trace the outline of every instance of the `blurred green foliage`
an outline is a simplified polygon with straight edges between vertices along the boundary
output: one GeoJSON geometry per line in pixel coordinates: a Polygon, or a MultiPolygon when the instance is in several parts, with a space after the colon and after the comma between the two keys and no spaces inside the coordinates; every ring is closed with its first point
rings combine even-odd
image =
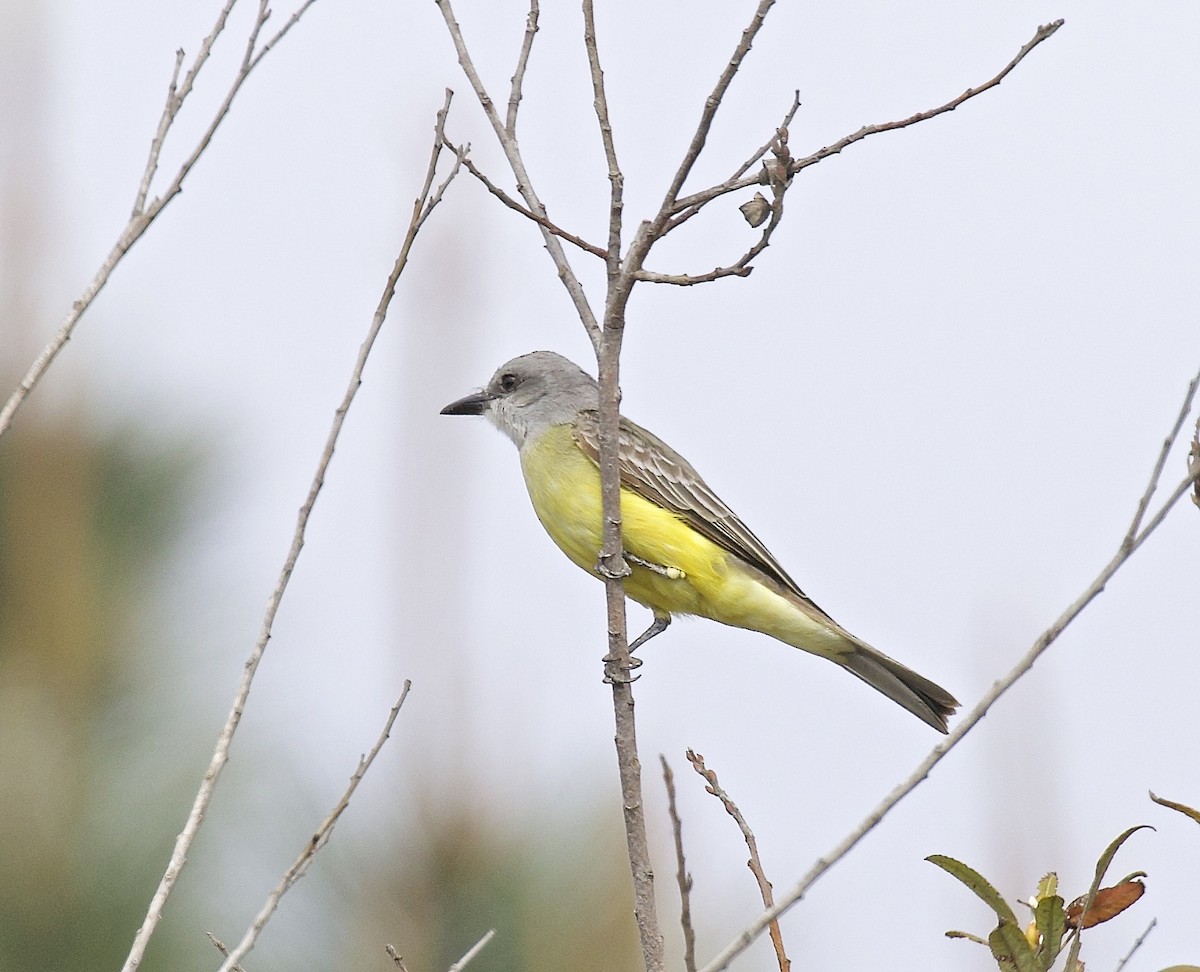
{"type": "Polygon", "coordinates": [[[169,852],[171,823],[120,819],[121,810],[143,810],[144,802],[116,791],[114,782],[157,741],[107,733],[104,724],[137,704],[140,618],[181,522],[197,457],[182,448],[149,444],[131,432],[95,437],[78,421],[61,415],[52,422],[25,416],[0,442],[0,876],[0,970],[118,968],[153,887],[154,873],[169,852]],[[131,828],[144,839],[130,843],[131,828]]]}

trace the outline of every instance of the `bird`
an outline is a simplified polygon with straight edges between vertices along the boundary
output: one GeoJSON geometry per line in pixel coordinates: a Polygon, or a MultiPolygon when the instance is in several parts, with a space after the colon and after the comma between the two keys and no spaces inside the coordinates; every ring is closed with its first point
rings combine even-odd
{"type": "MultiPolygon", "coordinates": [[[[851,634],[805,594],[761,541],[711,489],[686,459],[649,431],[622,416],[619,420],[619,462],[623,554],[631,572],[623,578],[625,595],[653,612],[653,624],[630,645],[631,652],[665,630],[674,616],[696,616],[758,632],[838,664],[943,734],[958,703],[951,693],[851,634]]],[[[533,509],[548,534],[569,559],[594,576],[602,577],[598,560],[603,539],[599,462],[599,387],[594,377],[558,353],[542,350],[515,357],[498,368],[485,387],[445,406],[440,414],[483,416],[515,443],[533,509]]]]}

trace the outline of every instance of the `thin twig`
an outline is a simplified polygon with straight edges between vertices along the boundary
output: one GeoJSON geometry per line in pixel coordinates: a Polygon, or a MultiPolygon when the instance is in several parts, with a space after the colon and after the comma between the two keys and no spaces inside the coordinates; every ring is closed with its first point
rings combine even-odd
{"type": "MultiPolygon", "coordinates": [[[[301,6],[297,8],[276,34],[259,47],[257,52],[248,63],[248,68],[253,68],[275,45],[292,27],[317,0],[304,0],[301,6]]],[[[267,16],[270,13],[268,9],[267,16]]]]}
{"type": "Polygon", "coordinates": [[[1165,438],[1146,490],[1142,496],[1123,543],[1128,544],[1132,543],[1158,483],[1170,452],[1191,409],[1200,381],[1200,375],[1196,376],[1189,385],[1184,401],[1175,423],[1168,436],[1165,438]]]}
{"type": "Polygon", "coordinates": [[[461,972],[469,962],[473,960],[491,940],[496,934],[495,930],[491,929],[482,936],[480,940],[465,953],[459,960],[449,967],[448,972],[461,972]]]}
{"type": "Polygon", "coordinates": [[[607,266],[607,271],[610,279],[616,278],[621,268],[620,254],[623,207],[623,187],[624,179],[616,153],[596,35],[593,0],[583,0],[584,40],[594,97],[594,106],[605,155],[610,185],[610,203],[607,266]]]}
{"type": "Polygon", "coordinates": [[[678,195],[704,147],[716,113],[743,60],[748,53],[775,0],[761,0],[749,24],[744,30],[735,50],[706,101],[691,141],[666,193],[661,209],[662,213],[669,214],[678,210],[678,195]]]}
{"type": "Polygon", "coordinates": [[[338,820],[347,807],[359,784],[388,739],[411,686],[410,681],[406,679],[400,697],[392,707],[382,730],[373,747],[360,761],[339,801],[318,827],[296,859],[284,874],[279,883],[269,894],[265,903],[237,946],[227,952],[225,961],[217,972],[235,972],[239,967],[237,963],[251,951],[263,929],[277,909],[282,898],[305,873],[315,856],[328,842],[338,820]]]}
{"type": "MultiPolygon", "coordinates": [[[[436,0],[456,49],[457,58],[501,146],[517,181],[518,190],[531,212],[546,216],[546,210],[534,189],[514,134],[510,134],[505,122],[501,118],[476,69],[449,0],[436,0]]],[[[546,226],[539,224],[547,250],[595,349],[600,347],[601,329],[580,282],[568,260],[557,235],[551,232],[546,226]]],[[[511,125],[514,132],[516,119],[514,114],[511,125]]]]}
{"type": "MultiPolygon", "coordinates": [[[[227,0],[213,29],[203,42],[192,67],[176,89],[183,54],[177,52],[168,91],[167,102],[152,140],[148,160],[139,183],[131,216],[94,276],[74,303],[57,332],[35,359],[0,411],[0,437],[9,429],[16,413],[70,339],[76,326],[130,249],[141,237],[171,200],[180,193],[183,183],[210,143],[240,89],[265,52],[265,47],[253,56],[253,49],[267,16],[266,0],[260,0],[260,9],[248,36],[248,55],[244,57],[229,89],[205,130],[163,193],[147,205],[146,201],[166,136],[218,36],[236,0],[227,0]]],[[[314,0],[307,0],[271,41],[272,45],[282,38],[314,0]]]]}
{"type": "Polygon", "coordinates": [[[799,901],[819,878],[847,854],[899,803],[924,779],[949,751],[953,749],[986,714],[990,707],[1029,670],[1042,654],[1101,592],[1117,571],[1158,527],[1181,497],[1200,481],[1200,459],[1191,463],[1188,476],[1181,481],[1129,544],[1122,541],[1117,552],[1083,593],[1044,631],[1010,672],[995,683],[992,687],[941,743],[918,765],[914,772],[877,805],[860,824],[826,855],[819,859],[794,887],[773,907],[766,910],[704,967],[700,972],[718,972],[727,968],[732,960],[749,946],[772,921],[799,901]]]}
{"type": "Polygon", "coordinates": [[[530,0],[530,8],[526,20],[526,26],[516,68],[511,81],[510,95],[505,124],[505,131],[508,137],[515,140],[517,116],[523,93],[523,83],[538,25],[540,10],[538,0],[530,0]]]}
{"type": "Polygon", "coordinates": [[[681,286],[691,286],[710,282],[730,276],[745,277],[751,274],[753,267],[741,265],[717,268],[707,273],[694,275],[680,274],[667,274],[645,270],[638,271],[635,275],[635,279],[645,282],[681,286]]]}
{"type": "MultiPolygon", "coordinates": [[[[229,950],[223,941],[219,939],[210,932],[204,932],[210,941],[218,950],[224,956],[228,956],[229,950]]],[[[247,972],[241,965],[235,965],[230,972],[247,972]]]]}
{"type": "Polygon", "coordinates": [[[787,130],[789,129],[801,105],[799,89],[793,93],[793,99],[789,107],[775,133],[752,154],[735,172],[730,178],[735,179],[739,178],[752,168],[771,150],[775,143],[779,129],[787,130]]]}
{"type": "Polygon", "coordinates": [[[1114,969],[1114,972],[1121,972],[1136,952],[1141,946],[1156,926],[1157,919],[1153,917],[1147,927],[1135,941],[1129,950],[1114,969]]]}
{"type": "Polygon", "coordinates": [[[307,524],[324,482],[344,421],[360,386],[367,359],[384,322],[399,277],[405,266],[418,230],[439,201],[448,183],[459,170],[458,157],[446,179],[432,196],[428,196],[442,144],[443,129],[452,94],[447,90],[445,104],[437,116],[433,151],[422,194],[414,203],[413,216],[400,251],[355,362],[347,388],[337,408],[305,500],[298,513],[293,538],[268,603],[255,644],[243,667],[243,675],[228,716],[218,735],[213,753],[182,831],[177,837],[170,860],[157,888],[123,967],[123,972],[133,972],[139,965],[168,898],[186,862],[188,852],[203,821],[221,772],[228,760],[233,737],[239,725],[254,679],[270,638],[275,618],[304,543],[307,524]]]}
{"type": "MultiPolygon", "coordinates": [[[[885,123],[868,125],[809,156],[793,161],[789,170],[794,175],[804,169],[840,152],[847,147],[875,134],[902,129],[953,110],[969,100],[996,86],[1036,47],[1053,35],[1065,22],[1061,19],[1038,28],[1034,36],[999,73],[979,86],[968,89],[957,97],[933,109],[917,113],[904,119],[885,123]]],[[[719,196],[763,183],[764,176],[759,174],[732,179],[704,190],[679,199],[675,202],[672,215],[708,202],[719,196]]]]}
{"type": "Polygon", "coordinates": [[[690,903],[690,893],[693,886],[693,878],[687,871],[682,834],[682,823],[677,811],[675,790],[673,773],[664,755],[660,754],[663,776],[668,799],[668,813],[672,826],[677,865],[677,881],[680,893],[680,917],[685,946],[684,959],[686,972],[696,972],[695,945],[695,933],[691,918],[690,903]]]}
{"type": "MultiPolygon", "coordinates": [[[[736,822],[748,847],[750,856],[748,866],[757,881],[764,907],[771,908],[774,904],[772,887],[763,870],[754,835],[737,805],[719,783],[715,771],[706,768],[703,756],[689,749],[686,755],[693,768],[706,782],[706,790],[720,800],[726,811],[736,822]]],[[[780,972],[788,972],[791,963],[786,954],[778,921],[773,919],[769,925],[769,932],[775,951],[780,972]]]]}
{"type": "MultiPolygon", "coordinates": [[[[510,196],[497,186],[468,158],[464,156],[463,163],[470,174],[483,184],[485,188],[506,206],[525,217],[537,223],[548,231],[585,251],[603,259],[607,258],[607,251],[576,236],[558,226],[545,216],[532,211],[510,196]]],[[[454,144],[447,140],[445,145],[452,150],[456,150],[454,144]]]]}
{"type": "Polygon", "coordinates": [[[390,944],[385,944],[385,953],[393,960],[393,964],[402,972],[408,972],[407,968],[401,955],[399,955],[394,946],[390,944]]]}
{"type": "MultiPolygon", "coordinates": [[[[725,184],[734,184],[765,156],[775,143],[780,130],[785,131],[789,129],[800,106],[799,90],[794,93],[793,100],[780,125],[770,139],[761,146],[727,179],[725,184]]],[[[703,202],[692,205],[673,215],[663,226],[662,235],[665,236],[699,213],[711,198],[703,202]]],[[[755,180],[761,182],[761,174],[755,180]]],[[[674,282],[669,280],[656,282],[674,282]]]]}

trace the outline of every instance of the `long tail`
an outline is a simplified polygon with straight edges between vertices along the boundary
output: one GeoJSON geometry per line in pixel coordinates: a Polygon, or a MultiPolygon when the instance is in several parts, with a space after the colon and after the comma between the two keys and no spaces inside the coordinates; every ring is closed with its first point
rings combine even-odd
{"type": "Polygon", "coordinates": [[[943,733],[948,733],[947,718],[953,714],[960,703],[943,688],[875,649],[855,639],[853,651],[835,658],[838,663],[871,686],[915,715],[929,725],[943,733]]]}

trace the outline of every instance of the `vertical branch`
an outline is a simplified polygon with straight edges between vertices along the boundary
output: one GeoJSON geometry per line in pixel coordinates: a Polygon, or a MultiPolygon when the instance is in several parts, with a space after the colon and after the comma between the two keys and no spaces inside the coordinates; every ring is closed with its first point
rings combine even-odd
{"type": "Polygon", "coordinates": [[[680,892],[680,918],[685,945],[684,962],[686,972],[696,972],[695,947],[695,933],[691,918],[690,903],[690,894],[693,884],[692,877],[687,871],[682,834],[682,823],[677,811],[673,772],[664,756],[660,754],[660,760],[663,771],[664,782],[668,798],[668,813],[672,824],[677,864],[677,881],[680,892]]]}
{"type": "Polygon", "coordinates": [[[601,134],[608,170],[610,185],[610,211],[606,266],[610,280],[616,277],[620,269],[621,234],[623,210],[623,177],[616,154],[611,123],[609,117],[603,72],[599,58],[595,28],[593,0],[583,0],[583,13],[585,25],[584,38],[594,95],[594,106],[601,134]]]}
{"type": "Polygon", "coordinates": [[[540,10],[538,0],[530,0],[530,8],[526,22],[526,27],[516,69],[511,80],[511,86],[504,130],[508,137],[515,140],[518,109],[523,95],[523,83],[538,25],[540,10]]]}
{"type": "Polygon", "coordinates": [[[605,578],[608,627],[608,673],[613,693],[616,746],[622,792],[628,852],[634,886],[635,912],[646,972],[657,972],[663,968],[663,937],[657,921],[653,871],[648,846],[637,743],[623,580],[629,571],[623,556],[618,456],[619,436],[619,360],[623,334],[625,308],[631,284],[622,271],[620,253],[623,211],[623,177],[616,154],[596,36],[593,0],[583,0],[584,39],[594,96],[594,107],[601,135],[610,183],[610,208],[606,266],[608,283],[598,364],[600,392],[599,413],[599,456],[604,537],[599,562],[605,578]]]}
{"type": "Polygon", "coordinates": [[[633,882],[635,913],[646,972],[663,972],[663,938],[657,921],[653,871],[649,852],[641,783],[628,645],[623,578],[629,571],[622,553],[618,456],[619,355],[623,328],[623,305],[614,311],[611,305],[607,311],[599,358],[600,391],[599,414],[599,443],[604,539],[598,569],[605,579],[608,632],[607,677],[612,684],[616,746],[628,851],[633,882]]]}

